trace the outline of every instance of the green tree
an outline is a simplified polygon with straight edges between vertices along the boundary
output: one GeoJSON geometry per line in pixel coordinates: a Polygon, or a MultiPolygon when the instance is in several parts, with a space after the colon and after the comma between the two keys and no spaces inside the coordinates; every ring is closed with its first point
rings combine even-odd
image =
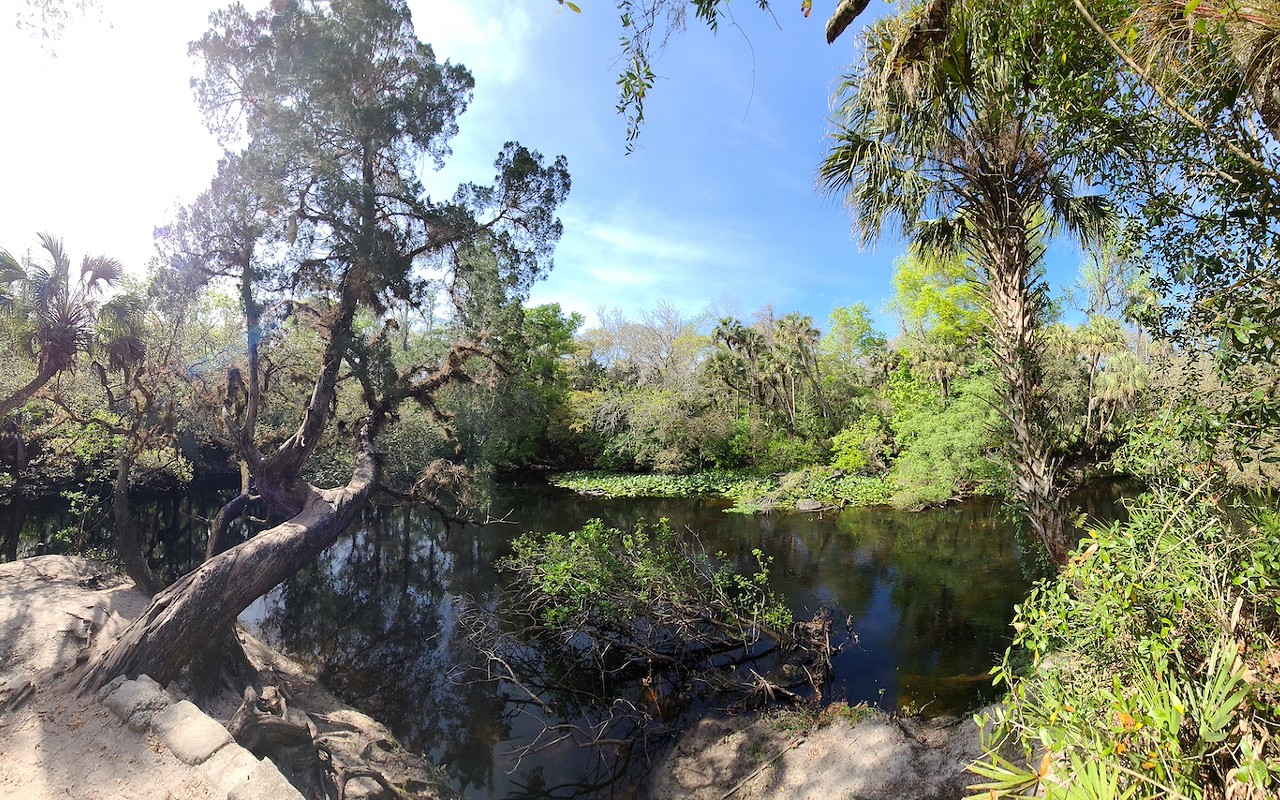
{"type": "Polygon", "coordinates": [[[1085,240],[1097,239],[1105,229],[1106,205],[1100,197],[1073,195],[1075,161],[1054,135],[1055,120],[1043,113],[1041,75],[1057,68],[1052,31],[1070,23],[1063,10],[1035,4],[1010,9],[1007,4],[930,2],[875,23],[865,33],[867,60],[843,79],[839,88],[837,129],[819,175],[826,190],[844,195],[865,242],[874,240],[888,224],[895,224],[924,254],[968,254],[981,303],[989,317],[991,350],[1002,380],[1000,408],[1011,431],[1012,492],[1042,545],[1058,564],[1065,560],[1069,547],[1054,454],[1041,395],[1038,331],[1045,304],[1045,286],[1036,278],[1046,238],[1061,228],[1085,240]]]}
{"type": "Polygon", "coordinates": [[[877,359],[882,358],[888,340],[875,328],[866,302],[858,302],[849,306],[833,308],[828,320],[828,331],[822,338],[820,347],[821,354],[844,365],[870,368],[877,359]]]}
{"type": "Polygon", "coordinates": [[[583,316],[577,313],[565,314],[558,303],[523,309],[521,325],[501,356],[493,379],[488,386],[462,388],[456,401],[457,433],[469,459],[496,467],[522,467],[537,464],[574,464],[567,406],[571,382],[572,358],[577,351],[574,336],[583,323],[583,316]]]}
{"type": "MultiPolygon", "coordinates": [[[[418,40],[403,1],[284,5],[279,13],[249,13],[238,5],[212,16],[212,30],[192,46],[205,71],[194,83],[202,109],[214,130],[245,145],[171,234],[178,265],[203,277],[224,273],[238,281],[246,327],[244,361],[227,371],[222,415],[225,439],[249,469],[255,494],[288,521],[212,557],[159,594],[110,650],[84,667],[80,686],[99,687],[115,675],[145,673],[167,683],[249,604],[330,546],[382,484],[377,438],[403,403],[418,402],[448,427],[436,395],[444,386],[470,380],[468,361],[489,352],[488,314],[498,314],[544,270],[561,228],[554,215],[570,184],[563,158],[551,164],[517,144],[506,144],[495,163],[496,181],[490,186],[466,184],[446,203],[427,199],[416,173],[421,162],[442,163],[473,82],[463,67],[437,62],[430,47],[418,40]],[[263,448],[253,424],[265,393],[261,373],[252,366],[267,339],[264,306],[287,318],[307,317],[319,351],[307,398],[294,412],[295,430],[274,448],[263,448]],[[464,334],[437,359],[397,366],[392,301],[419,301],[427,261],[443,270],[464,334]],[[346,484],[323,489],[304,480],[302,471],[327,434],[335,434],[349,445],[351,469],[346,484]],[[351,386],[356,419],[345,435],[331,429],[340,385],[351,386]],[[244,202],[219,202],[221,193],[244,202]]],[[[424,499],[440,503],[458,474],[451,465],[428,463],[415,488],[424,499]]]]}
{"type": "MultiPolygon", "coordinates": [[[[1115,60],[1108,101],[1082,104],[1074,112],[1096,133],[1088,146],[1096,155],[1094,173],[1126,207],[1135,260],[1151,277],[1151,291],[1135,304],[1145,325],[1189,351],[1199,351],[1216,361],[1224,388],[1232,388],[1219,430],[1232,432],[1225,443],[1243,457],[1280,421],[1280,396],[1274,388],[1259,389],[1252,372],[1259,363],[1275,364],[1280,351],[1280,307],[1276,303],[1280,224],[1274,209],[1280,196],[1280,160],[1275,147],[1280,111],[1274,38],[1278,26],[1273,10],[1257,4],[1178,2],[1157,5],[1129,2],[1074,2],[1075,9],[1091,26],[1097,48],[1115,60]]],[[[1063,96],[1071,87],[1054,87],[1063,96]]],[[[1188,373],[1184,385],[1197,383],[1188,373]]]]}
{"type": "Polygon", "coordinates": [[[118,283],[123,271],[120,262],[105,256],[87,256],[81,262],[78,276],[72,276],[72,260],[60,239],[44,232],[39,236],[46,258],[44,262],[32,260],[24,265],[7,252],[0,250],[0,306],[1,321],[15,347],[36,360],[36,374],[24,384],[0,398],[0,418],[7,416],[34,396],[57,375],[74,367],[77,356],[87,351],[94,343],[94,327],[106,290],[118,283]]]}

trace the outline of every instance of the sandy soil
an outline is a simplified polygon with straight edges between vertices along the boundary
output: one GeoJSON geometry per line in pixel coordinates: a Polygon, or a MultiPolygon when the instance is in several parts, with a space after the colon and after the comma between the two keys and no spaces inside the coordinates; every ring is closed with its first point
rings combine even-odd
{"type": "Polygon", "coordinates": [[[69,797],[85,800],[202,800],[211,796],[210,789],[193,768],[182,763],[155,740],[127,728],[93,698],[73,698],[60,689],[59,675],[113,640],[126,623],[144,608],[147,600],[127,583],[95,562],[76,558],[46,556],[0,565],[0,708],[6,709],[0,715],[0,795],[8,800],[38,800],[69,797]]]}
{"type": "MultiPolygon", "coordinates": [[[[132,589],[132,584],[98,562],[73,557],[43,556],[0,565],[0,798],[7,800],[43,800],[68,797],[80,800],[205,800],[215,795],[196,768],[183,763],[149,733],[132,731],[94,698],[69,694],[66,679],[69,670],[110,645],[147,604],[147,599],[132,589]]],[[[258,688],[269,683],[287,694],[291,707],[304,712],[336,761],[351,769],[372,767],[423,799],[444,797],[439,770],[400,747],[384,726],[335,699],[300,666],[242,632],[246,653],[259,671],[258,688]]],[[[229,691],[204,705],[204,711],[225,724],[240,702],[240,695],[229,691]]],[[[377,795],[379,785],[369,778],[355,778],[346,785],[348,798],[377,795]]],[[[168,693],[181,700],[181,691],[170,685],[168,693]]]]}
{"type": "Polygon", "coordinates": [[[943,719],[930,721],[894,718],[879,713],[858,723],[839,716],[803,731],[787,730],[767,716],[704,720],[683,735],[652,772],[645,794],[649,800],[702,800],[784,798],[791,800],[880,800],[887,797],[908,800],[949,800],[966,796],[966,786],[976,780],[964,767],[981,754],[978,729],[970,719],[943,719]]]}

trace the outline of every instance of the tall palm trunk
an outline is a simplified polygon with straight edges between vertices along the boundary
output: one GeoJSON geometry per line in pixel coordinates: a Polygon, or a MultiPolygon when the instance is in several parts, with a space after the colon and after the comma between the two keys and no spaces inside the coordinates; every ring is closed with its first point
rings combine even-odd
{"type": "Polygon", "coordinates": [[[1041,363],[1036,333],[1038,304],[1032,282],[1033,257],[1029,251],[1026,203],[1007,195],[988,205],[981,244],[986,268],[985,290],[991,315],[991,348],[1001,378],[999,410],[1011,429],[1010,460],[1014,475],[1013,494],[1036,536],[1056,564],[1065,563],[1069,548],[1066,520],[1057,492],[1057,460],[1053,453],[1042,396],[1041,363]]]}

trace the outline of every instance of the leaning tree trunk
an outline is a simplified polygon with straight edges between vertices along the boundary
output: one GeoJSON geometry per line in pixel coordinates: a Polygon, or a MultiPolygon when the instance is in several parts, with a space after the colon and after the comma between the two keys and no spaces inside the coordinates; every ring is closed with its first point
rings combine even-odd
{"type": "Polygon", "coordinates": [[[225,631],[251,603],[308,564],[337,540],[373,490],[375,470],[370,460],[363,458],[350,485],[326,491],[304,484],[301,510],[292,518],[212,558],[155,596],[147,609],[108,651],[86,665],[77,678],[79,691],[95,691],[119,674],[135,677],[143,672],[162,684],[172,682],[191,659],[199,655],[216,632],[225,631]]]}
{"type": "Polygon", "coordinates": [[[149,597],[153,596],[164,588],[163,582],[152,572],[142,548],[141,537],[131,511],[129,486],[134,453],[127,442],[121,444],[117,459],[117,472],[112,497],[112,508],[116,532],[116,547],[128,575],[134,582],[138,590],[149,597]]]}
{"type": "Polygon", "coordinates": [[[0,398],[0,418],[4,417],[21,406],[49,382],[61,370],[61,365],[51,360],[42,367],[36,376],[30,381],[7,397],[0,398]]]}

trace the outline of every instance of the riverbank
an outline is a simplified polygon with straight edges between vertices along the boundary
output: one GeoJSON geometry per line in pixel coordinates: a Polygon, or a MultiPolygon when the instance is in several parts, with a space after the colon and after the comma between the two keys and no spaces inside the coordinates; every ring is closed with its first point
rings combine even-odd
{"type": "Polygon", "coordinates": [[[750,715],[725,719],[705,719],[684,733],[653,769],[644,794],[646,800],[741,800],[779,798],[790,800],[861,800],[873,798],[910,798],[914,800],[956,800],[967,796],[966,786],[981,780],[964,768],[982,754],[979,729],[969,717],[926,720],[914,717],[897,717],[866,708],[836,705],[812,719],[798,713],[750,715]]]}
{"type": "MultiPolygon", "coordinates": [[[[106,648],[147,605],[147,599],[102,563],[75,557],[43,556],[0,565],[0,796],[13,800],[73,797],[88,800],[180,800],[282,798],[289,796],[272,761],[260,760],[232,743],[225,729],[243,700],[230,691],[202,703],[197,711],[173,685],[165,691],[141,679],[85,698],[69,693],[64,678],[73,667],[106,648]],[[199,742],[186,734],[201,731],[199,742]]],[[[400,746],[383,725],[338,701],[296,664],[242,633],[246,652],[258,675],[255,685],[261,691],[271,685],[290,707],[290,719],[304,722],[331,762],[347,777],[346,798],[388,797],[374,771],[409,798],[447,798],[440,771],[400,746]]]]}
{"type": "MultiPolygon", "coordinates": [[[[154,689],[142,680],[124,686],[123,697],[78,697],[68,694],[60,679],[80,662],[109,646],[148,601],[102,563],[76,557],[42,556],[0,565],[0,796],[21,800],[72,797],[94,800],[196,800],[256,797],[245,790],[250,772],[273,771],[221,735],[242,700],[230,691],[202,705],[203,714],[219,725],[207,754],[173,742],[172,733],[159,721],[134,717],[133,710],[153,711],[154,689]]],[[[865,797],[960,798],[972,778],[963,767],[980,753],[977,730],[967,718],[925,721],[836,706],[816,718],[798,711],[704,720],[685,733],[650,770],[645,795],[652,800],[722,798],[732,789],[734,798],[860,798],[865,797]]],[[[339,702],[298,665],[242,633],[249,658],[258,672],[257,687],[272,685],[313,725],[317,736],[349,772],[370,765],[414,798],[449,798],[439,770],[400,747],[383,725],[339,702]]],[[[390,797],[373,778],[354,778],[345,786],[348,798],[390,797]]],[[[170,686],[160,704],[168,714],[190,713],[181,692],[170,686]]],[[[272,800],[284,797],[277,783],[272,800]]]]}

